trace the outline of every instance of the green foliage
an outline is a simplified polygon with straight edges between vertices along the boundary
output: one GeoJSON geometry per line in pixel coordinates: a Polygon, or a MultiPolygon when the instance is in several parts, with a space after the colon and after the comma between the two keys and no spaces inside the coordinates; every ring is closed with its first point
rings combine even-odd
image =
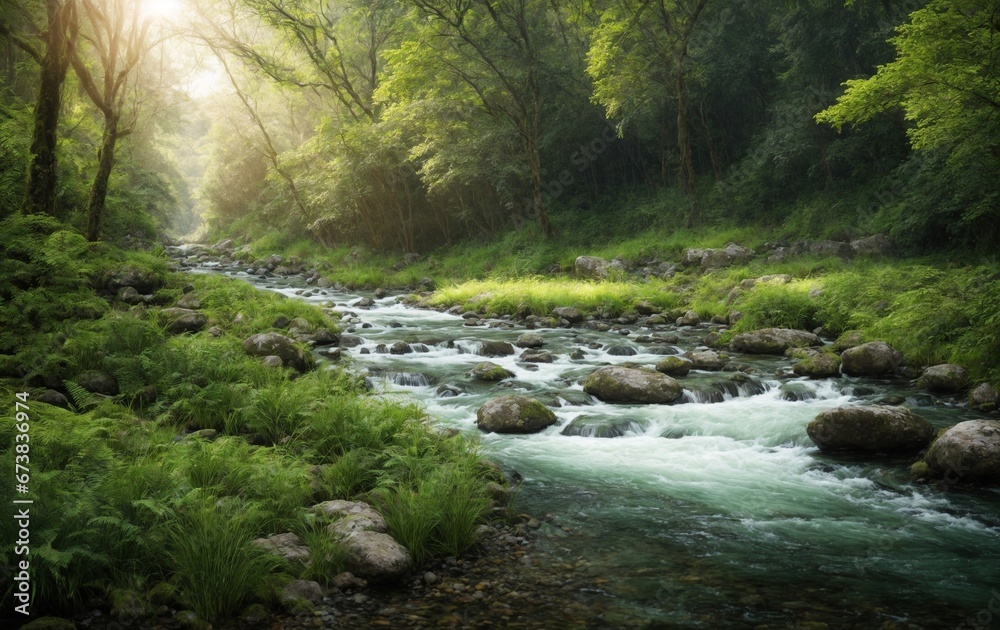
{"type": "Polygon", "coordinates": [[[734,308],[744,313],[744,317],[735,326],[735,331],[747,331],[770,327],[774,327],[810,330],[816,326],[816,305],[809,295],[811,283],[800,282],[784,285],[764,285],[753,288],[735,303],[734,308]]]}

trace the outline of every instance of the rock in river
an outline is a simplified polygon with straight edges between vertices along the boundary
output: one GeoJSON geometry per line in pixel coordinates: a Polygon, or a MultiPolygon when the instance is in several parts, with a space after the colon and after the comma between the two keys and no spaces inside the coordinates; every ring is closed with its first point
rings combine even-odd
{"type": "Polygon", "coordinates": [[[811,440],[824,452],[836,451],[859,452],[914,452],[926,447],[934,437],[935,431],[931,423],[908,409],[897,407],[863,406],[847,405],[820,413],[807,426],[807,432],[811,440]]]}
{"type": "Polygon", "coordinates": [[[487,432],[508,433],[535,433],[555,423],[556,419],[555,414],[541,403],[531,398],[516,395],[502,397],[489,401],[480,408],[477,413],[477,426],[482,430],[487,432]]]}
{"type": "Polygon", "coordinates": [[[784,354],[789,348],[796,347],[818,346],[822,345],[822,340],[815,334],[799,330],[779,328],[767,328],[736,335],[730,344],[733,350],[750,354],[784,354]]]}
{"type": "Polygon", "coordinates": [[[509,371],[502,367],[492,362],[486,361],[476,365],[468,374],[472,379],[483,381],[494,382],[513,377],[514,373],[509,371]]]}
{"type": "Polygon", "coordinates": [[[850,375],[867,376],[875,376],[893,374],[903,361],[902,356],[899,352],[883,341],[873,341],[845,350],[841,356],[843,373],[850,375]]]}
{"type": "Polygon", "coordinates": [[[932,470],[943,476],[946,482],[983,482],[1000,483],[1000,421],[990,420],[972,420],[959,423],[948,430],[933,444],[927,453],[925,460],[932,470]]]}
{"type": "Polygon", "coordinates": [[[674,402],[681,397],[682,389],[678,383],[670,377],[654,371],[617,366],[607,366],[598,369],[587,377],[584,383],[584,390],[600,399],[608,402],[647,403],[665,404],[674,402]]]}
{"type": "Polygon", "coordinates": [[[968,369],[955,364],[940,364],[925,369],[919,380],[919,385],[931,391],[944,392],[954,392],[962,390],[970,385],[968,369]]]}

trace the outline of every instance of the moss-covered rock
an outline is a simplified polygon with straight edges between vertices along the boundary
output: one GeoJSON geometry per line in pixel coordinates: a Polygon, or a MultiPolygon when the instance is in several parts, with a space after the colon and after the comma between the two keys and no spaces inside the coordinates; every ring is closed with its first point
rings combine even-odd
{"type": "Polygon", "coordinates": [[[672,376],[684,376],[688,374],[692,366],[691,362],[678,356],[667,356],[656,364],[655,368],[658,372],[672,376]]]}
{"type": "Polygon", "coordinates": [[[792,369],[795,374],[799,376],[804,376],[815,379],[834,377],[840,374],[841,361],[840,357],[829,351],[824,351],[808,350],[799,355],[799,361],[793,365],[792,369]]]}
{"type": "Polygon", "coordinates": [[[848,405],[822,412],[807,425],[807,433],[812,441],[824,452],[835,452],[839,451],[863,453],[886,452],[914,452],[926,447],[935,435],[934,427],[930,422],[908,409],[897,407],[865,406],[848,405]]]}
{"type": "Polygon", "coordinates": [[[968,370],[960,365],[952,364],[939,364],[925,369],[918,381],[919,386],[930,391],[941,392],[956,392],[966,389],[970,382],[968,370]]]}
{"type": "Polygon", "coordinates": [[[490,382],[497,382],[514,376],[514,373],[493,362],[486,361],[478,364],[469,371],[468,376],[476,380],[490,382]]]}
{"type": "Polygon", "coordinates": [[[197,332],[203,329],[208,321],[208,317],[204,314],[194,310],[183,308],[169,308],[161,310],[161,318],[165,324],[167,331],[172,334],[181,334],[189,332],[197,332]]]}
{"type": "Polygon", "coordinates": [[[514,348],[510,343],[497,341],[483,341],[476,353],[478,355],[488,357],[497,357],[513,355],[515,352],[514,348]]]}
{"type": "Polygon", "coordinates": [[[834,351],[840,353],[844,351],[861,345],[867,342],[868,338],[863,332],[856,330],[843,332],[833,344],[834,351]]]}
{"type": "Polygon", "coordinates": [[[658,372],[620,366],[606,366],[598,369],[586,378],[583,390],[607,402],[643,403],[666,404],[675,402],[682,396],[682,388],[674,379],[658,372]]]}
{"type": "Polygon", "coordinates": [[[842,370],[845,374],[861,376],[877,376],[894,374],[897,369],[903,364],[903,356],[890,345],[882,341],[872,341],[846,350],[841,354],[842,370]]]}
{"type": "Polygon", "coordinates": [[[783,355],[790,347],[799,347],[818,346],[822,345],[822,340],[816,335],[806,331],[782,328],[768,328],[739,334],[732,339],[731,346],[734,351],[752,354],[768,354],[783,355]]]}
{"type": "Polygon", "coordinates": [[[275,332],[255,334],[243,341],[244,351],[253,356],[265,357],[274,355],[280,357],[284,364],[292,367],[301,372],[305,372],[311,369],[316,365],[312,355],[299,348],[292,339],[275,332]]]}
{"type": "Polygon", "coordinates": [[[534,433],[540,431],[556,422],[556,418],[553,412],[538,401],[528,397],[516,395],[502,397],[489,401],[478,410],[476,423],[479,429],[487,432],[508,433],[534,433]]]}
{"type": "Polygon", "coordinates": [[[985,383],[981,383],[972,390],[969,395],[968,406],[973,409],[981,411],[991,411],[996,409],[998,397],[997,392],[989,385],[985,383]]]}

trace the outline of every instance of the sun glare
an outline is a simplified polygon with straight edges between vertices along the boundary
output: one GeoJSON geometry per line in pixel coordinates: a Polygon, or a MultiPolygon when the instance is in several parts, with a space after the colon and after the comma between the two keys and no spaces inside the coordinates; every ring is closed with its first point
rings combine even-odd
{"type": "Polygon", "coordinates": [[[146,0],[143,4],[143,13],[150,18],[156,20],[172,20],[180,16],[184,11],[183,0],[146,0]]]}

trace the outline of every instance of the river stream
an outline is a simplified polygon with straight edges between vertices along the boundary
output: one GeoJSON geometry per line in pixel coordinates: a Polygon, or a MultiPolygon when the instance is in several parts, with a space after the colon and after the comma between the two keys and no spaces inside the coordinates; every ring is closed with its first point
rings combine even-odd
{"type": "Polygon", "coordinates": [[[485,359],[475,353],[484,340],[515,342],[524,326],[467,326],[461,316],[403,306],[395,295],[376,300],[368,310],[350,306],[370,294],[308,288],[301,277],[262,279],[209,263],[198,270],[241,278],[265,289],[335,308],[344,315],[341,332],[362,338],[359,345],[342,350],[382,393],[420,401],[436,424],[480,436],[485,455],[524,477],[517,498],[519,510],[540,517],[538,552],[587,572],[594,585],[574,595],[590,601],[606,626],[705,627],[900,627],[951,628],[1000,627],[1000,491],[910,483],[910,458],[855,459],[821,454],[806,435],[805,426],[819,412],[849,403],[871,404],[899,397],[939,428],[979,416],[952,401],[934,399],[907,380],[840,378],[817,381],[774,376],[789,360],[779,357],[733,356],[755,368],[750,380],[736,383],[731,372],[693,372],[679,380],[686,390],[683,402],[670,406],[605,404],[582,392],[581,378],[600,366],[628,362],[652,366],[666,354],[698,348],[711,327],[625,326],[629,336],[579,327],[538,329],[554,362],[527,365],[514,356],[485,359]],[[533,435],[480,434],[475,425],[476,410],[490,398],[520,392],[552,405],[559,424],[533,435]],[[487,359],[516,374],[500,384],[474,381],[465,373],[487,359]],[[396,356],[384,350],[398,340],[412,344],[415,352],[396,356]],[[584,358],[570,359],[574,350],[582,350],[584,358]]]}

